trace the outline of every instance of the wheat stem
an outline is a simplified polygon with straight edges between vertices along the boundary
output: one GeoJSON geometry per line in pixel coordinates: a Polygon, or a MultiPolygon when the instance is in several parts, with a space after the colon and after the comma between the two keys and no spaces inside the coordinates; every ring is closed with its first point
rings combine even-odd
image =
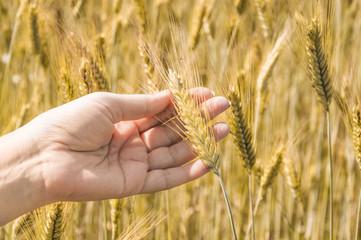
{"type": "Polygon", "coordinates": [[[332,240],[333,238],[333,169],[332,158],[331,139],[330,120],[330,114],[328,110],[327,113],[327,124],[328,142],[328,148],[330,171],[330,210],[329,208],[330,216],[330,239],[332,240]]]}
{"type": "Polygon", "coordinates": [[[237,240],[237,236],[234,223],[233,216],[231,209],[231,208],[226,191],[224,186],[220,172],[217,170],[214,171],[218,178],[221,186],[224,197],[227,207],[229,215],[231,225],[232,229],[233,236],[235,240],[237,240]]]}
{"type": "Polygon", "coordinates": [[[252,173],[253,172],[249,171],[249,193],[250,203],[250,207],[252,223],[252,240],[255,240],[255,235],[254,218],[253,204],[252,187],[252,173]]]}
{"type": "Polygon", "coordinates": [[[355,240],[359,239],[358,238],[359,228],[360,217],[361,203],[361,188],[360,190],[358,203],[357,216],[356,225],[355,236],[355,240]]]}

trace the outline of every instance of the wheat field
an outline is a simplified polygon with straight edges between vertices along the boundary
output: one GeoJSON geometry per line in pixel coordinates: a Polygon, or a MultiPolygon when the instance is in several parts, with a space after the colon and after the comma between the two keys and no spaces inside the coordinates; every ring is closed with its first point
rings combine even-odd
{"type": "Polygon", "coordinates": [[[196,128],[186,127],[185,133],[201,159],[212,171],[200,179],[174,189],[153,194],[131,196],[127,198],[90,202],[69,202],[55,203],[33,211],[0,228],[0,239],[230,239],[234,237],[221,187],[216,176],[223,181],[233,215],[234,229],[238,239],[361,239],[360,213],[361,175],[361,60],[361,0],[301,1],[291,0],[135,0],[0,0],[0,137],[22,126],[38,115],[50,109],[90,93],[100,91],[129,94],[136,93],[150,94],[167,89],[173,94],[179,117],[189,127],[197,120],[205,132],[200,134],[196,128]],[[198,113],[188,120],[184,111],[195,112],[185,96],[184,88],[204,86],[229,99],[231,106],[224,114],[208,123],[198,113]],[[226,122],[232,127],[229,136],[216,144],[212,133],[206,130],[214,120],[226,122]],[[198,140],[207,146],[203,148],[193,142],[198,140]]]}

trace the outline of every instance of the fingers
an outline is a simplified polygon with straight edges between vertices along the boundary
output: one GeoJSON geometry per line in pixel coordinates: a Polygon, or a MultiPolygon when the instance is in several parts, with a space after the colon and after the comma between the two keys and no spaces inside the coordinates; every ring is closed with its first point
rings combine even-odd
{"type": "MultiPolygon", "coordinates": [[[[149,170],[159,169],[163,169],[168,168],[181,166],[196,157],[196,156],[192,149],[186,141],[182,141],[169,147],[164,147],[158,148],[149,153],[149,170]]],[[[230,131],[229,126],[225,123],[218,123],[213,126],[213,131],[216,142],[227,136],[230,131]]]]}
{"type": "Polygon", "coordinates": [[[167,108],[171,102],[170,95],[168,91],[164,91],[154,95],[136,94],[127,95],[125,94],[118,94],[101,92],[95,93],[88,95],[88,97],[105,108],[109,112],[109,116],[114,124],[120,121],[133,120],[141,118],[155,115],[161,112],[167,108]]]}
{"type": "MultiPolygon", "coordinates": [[[[181,140],[182,138],[180,134],[181,132],[179,128],[181,125],[178,120],[174,119],[173,122],[166,125],[157,126],[148,130],[141,135],[142,138],[149,151],[153,150],[160,147],[169,146],[181,140]]],[[[212,119],[229,108],[230,105],[228,100],[223,97],[215,97],[206,101],[206,108],[204,105],[202,108],[207,110],[210,119],[212,119]]]]}
{"type": "MultiPolygon", "coordinates": [[[[146,118],[140,119],[136,121],[137,127],[138,125],[139,132],[143,132],[150,128],[162,123],[163,122],[165,122],[175,115],[175,110],[173,105],[170,101],[170,103],[165,110],[154,116],[150,116],[146,118]]],[[[189,92],[191,96],[197,103],[201,103],[208,99],[209,99],[214,96],[213,92],[207,88],[202,87],[199,87],[191,89],[190,88],[189,92]]],[[[170,95],[169,91],[165,91],[169,93],[169,97],[170,95]]]]}
{"type": "Polygon", "coordinates": [[[155,170],[148,172],[146,180],[140,193],[144,194],[145,193],[151,193],[168,189],[175,187],[194,180],[206,174],[210,170],[202,163],[201,159],[188,164],[184,166],[174,168],[162,169],[155,170]]]}

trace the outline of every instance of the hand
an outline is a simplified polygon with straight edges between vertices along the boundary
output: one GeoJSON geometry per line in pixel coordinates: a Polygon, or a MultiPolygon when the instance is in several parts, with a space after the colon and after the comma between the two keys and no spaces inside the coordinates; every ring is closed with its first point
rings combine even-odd
{"type": "MultiPolygon", "coordinates": [[[[168,90],[154,95],[125,95],[106,93],[97,93],[91,94],[49,111],[41,115],[28,124],[39,137],[38,145],[40,156],[44,181],[46,202],[63,201],[78,201],[120,198],[136,194],[150,193],[171,188],[196,179],[209,171],[200,160],[185,164],[195,157],[191,149],[181,136],[162,122],[173,117],[174,110],[168,90]]],[[[223,97],[211,98],[212,94],[209,89],[200,88],[192,90],[193,95],[201,95],[208,99],[206,102],[209,113],[213,117],[226,110],[229,106],[228,100],[223,97]]],[[[220,139],[229,134],[229,127],[224,123],[219,123],[214,126],[215,138],[220,139]]]]}

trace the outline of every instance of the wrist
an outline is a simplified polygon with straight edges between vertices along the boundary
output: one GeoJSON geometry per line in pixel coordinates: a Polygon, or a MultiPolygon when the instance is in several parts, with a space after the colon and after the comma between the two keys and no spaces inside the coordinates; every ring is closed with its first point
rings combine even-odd
{"type": "Polygon", "coordinates": [[[25,126],[11,133],[0,138],[0,151],[1,155],[0,166],[0,212],[2,213],[0,217],[0,226],[18,217],[47,203],[45,196],[45,191],[42,167],[41,153],[38,147],[38,135],[32,132],[31,127],[25,126]]]}

